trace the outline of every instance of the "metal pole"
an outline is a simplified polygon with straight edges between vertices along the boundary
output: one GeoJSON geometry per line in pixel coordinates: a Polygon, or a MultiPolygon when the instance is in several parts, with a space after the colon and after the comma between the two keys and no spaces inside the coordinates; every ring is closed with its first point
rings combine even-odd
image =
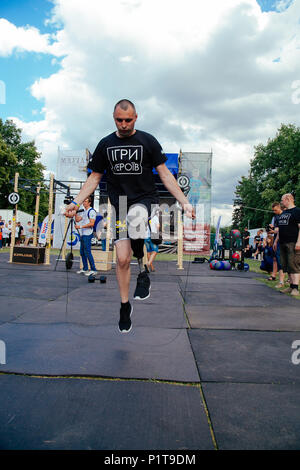
{"type": "MultiPolygon", "coordinates": [[[[64,228],[64,238],[62,250],[62,260],[65,260],[66,258],[66,247],[67,239],[66,241],[67,235],[67,233],[69,226],[67,217],[65,217],[64,228]]],[[[72,235],[72,230],[71,233],[72,235]]]]}
{"type": "Polygon", "coordinates": [[[49,195],[48,216],[48,222],[46,238],[46,259],[44,264],[46,265],[50,265],[50,258],[51,238],[51,230],[52,222],[53,202],[53,190],[54,176],[52,173],[50,177],[49,195]]]}
{"type": "Polygon", "coordinates": [[[33,246],[36,247],[37,245],[37,238],[38,220],[39,210],[40,196],[40,192],[41,184],[39,183],[37,188],[36,201],[35,213],[34,224],[34,229],[33,242],[33,246]]]}
{"type": "MultiPolygon", "coordinates": [[[[18,207],[17,203],[14,207],[13,211],[12,226],[11,239],[10,250],[10,254],[9,261],[11,264],[13,257],[13,252],[15,244],[15,233],[16,227],[17,209],[17,205],[18,207]]],[[[18,185],[19,173],[15,173],[14,188],[14,192],[18,193],[18,185]]]]}
{"type": "Polygon", "coordinates": [[[178,208],[178,238],[177,249],[178,265],[178,269],[183,270],[183,229],[182,216],[182,212],[181,208],[178,208]]]}

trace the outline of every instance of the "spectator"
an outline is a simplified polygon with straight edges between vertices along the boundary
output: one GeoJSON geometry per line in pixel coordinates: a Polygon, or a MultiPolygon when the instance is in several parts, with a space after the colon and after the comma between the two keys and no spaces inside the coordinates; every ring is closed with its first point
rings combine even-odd
{"type": "Polygon", "coordinates": [[[157,234],[158,237],[160,227],[158,215],[158,211],[156,211],[154,215],[149,222],[150,225],[147,230],[147,235],[145,240],[145,244],[147,252],[148,262],[148,270],[155,271],[153,264],[155,257],[156,257],[159,250],[158,245],[154,243],[152,239],[151,238],[151,233],[153,234],[157,234]]]}
{"type": "Polygon", "coordinates": [[[222,259],[224,259],[224,250],[225,252],[223,245],[222,235],[223,234],[219,233],[218,238],[217,245],[218,243],[218,257],[222,259]]]}
{"type": "Polygon", "coordinates": [[[19,245],[20,243],[20,222],[18,222],[16,223],[15,232],[15,245],[19,245]]]}
{"type": "Polygon", "coordinates": [[[32,226],[31,221],[28,221],[28,222],[25,228],[25,237],[24,246],[28,246],[29,242],[32,237],[32,235],[34,230],[32,226]]]}
{"type": "Polygon", "coordinates": [[[104,211],[103,213],[103,217],[101,220],[99,225],[100,229],[99,238],[101,239],[102,251],[106,251],[106,247],[107,229],[107,211],[104,211]]]}
{"type": "Polygon", "coordinates": [[[10,219],[8,222],[9,237],[8,242],[8,246],[10,246],[11,242],[11,237],[12,227],[12,223],[10,219]]]}
{"type": "Polygon", "coordinates": [[[15,229],[15,245],[18,240],[19,231],[17,223],[16,222],[15,229]]]}
{"type": "Polygon", "coordinates": [[[263,256],[263,259],[260,266],[260,269],[266,271],[270,274],[273,270],[273,260],[274,256],[273,245],[273,236],[268,234],[263,244],[263,248],[262,252],[263,256]]]}
{"type": "Polygon", "coordinates": [[[94,259],[91,250],[91,243],[93,235],[93,228],[95,223],[96,217],[96,211],[91,207],[92,199],[90,195],[83,202],[84,212],[83,210],[82,216],[78,215],[75,216],[76,223],[75,228],[80,231],[80,253],[82,260],[83,268],[76,273],[80,274],[83,273],[86,275],[97,274],[94,259]],[[90,265],[90,272],[88,266],[88,262],[90,265]]]}
{"type": "Polygon", "coordinates": [[[5,224],[2,229],[2,239],[3,247],[8,246],[9,244],[9,233],[10,233],[8,228],[8,224],[5,224]]]}
{"type": "Polygon", "coordinates": [[[253,258],[253,250],[252,246],[248,243],[245,248],[244,251],[244,257],[247,258],[251,258],[249,259],[253,258]]]}
{"type": "Polygon", "coordinates": [[[2,216],[0,216],[0,249],[2,249],[3,245],[3,234],[2,230],[4,226],[4,221],[2,220],[2,216]]]}
{"type": "Polygon", "coordinates": [[[281,202],[284,209],[278,218],[278,238],[280,245],[280,258],[283,271],[289,273],[290,283],[290,287],[282,291],[283,292],[289,293],[294,296],[299,295],[298,286],[299,286],[300,270],[300,208],[295,206],[294,197],[291,193],[282,195],[281,202]]]}
{"type": "Polygon", "coordinates": [[[23,229],[24,231],[23,227],[20,222],[17,222],[16,240],[16,244],[19,245],[20,245],[21,241],[21,238],[23,234],[23,229]]]}
{"type": "Polygon", "coordinates": [[[263,256],[262,254],[263,250],[263,238],[262,233],[263,235],[263,230],[261,229],[259,230],[258,230],[257,234],[254,238],[255,247],[255,251],[254,255],[256,258],[257,259],[262,260],[263,256]]]}
{"type": "Polygon", "coordinates": [[[279,280],[278,284],[274,287],[278,288],[282,288],[284,285],[284,273],[280,261],[280,246],[278,242],[278,219],[279,215],[283,212],[280,202],[274,202],[272,205],[272,210],[274,215],[270,225],[270,229],[269,233],[274,235],[274,239],[273,248],[274,252],[273,267],[273,271],[269,280],[275,280],[278,271],[279,280]]]}
{"type": "Polygon", "coordinates": [[[250,242],[250,232],[249,232],[247,227],[245,227],[244,230],[243,234],[244,246],[245,248],[250,242]]]}

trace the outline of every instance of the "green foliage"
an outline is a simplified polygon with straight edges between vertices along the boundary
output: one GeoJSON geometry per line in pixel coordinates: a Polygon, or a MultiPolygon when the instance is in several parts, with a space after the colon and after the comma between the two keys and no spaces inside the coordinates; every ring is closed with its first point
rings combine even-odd
{"type": "Polygon", "coordinates": [[[19,144],[21,143],[21,129],[17,128],[16,127],[12,120],[6,120],[4,124],[1,118],[0,120],[0,135],[9,147],[14,148],[19,144]]]}
{"type": "Polygon", "coordinates": [[[7,146],[5,142],[0,136],[0,190],[1,194],[0,203],[0,208],[5,208],[5,202],[8,201],[4,199],[11,191],[11,185],[9,182],[14,176],[16,170],[15,169],[17,166],[17,158],[14,152],[7,146]]]}
{"type": "MultiPolygon", "coordinates": [[[[36,194],[21,188],[22,184],[31,186],[34,191],[38,183],[43,183],[45,167],[40,162],[40,155],[37,150],[34,142],[29,142],[23,143],[21,140],[21,129],[18,129],[12,121],[8,120],[4,122],[0,118],[0,192],[1,196],[0,201],[0,209],[11,209],[12,207],[9,203],[7,198],[14,188],[14,183],[9,182],[15,178],[15,173],[19,172],[19,187],[20,201],[17,208],[33,215],[35,211],[36,194]]],[[[41,192],[40,201],[39,220],[42,220],[48,212],[48,194],[45,192],[41,192]]]]}
{"type": "Polygon", "coordinates": [[[291,124],[287,125],[282,124],[274,139],[269,139],[266,145],[260,144],[255,147],[254,157],[250,163],[250,171],[248,177],[243,176],[237,185],[235,193],[236,197],[234,201],[233,224],[241,229],[250,224],[250,228],[262,227],[269,223],[272,216],[271,207],[272,203],[276,201],[280,202],[282,195],[286,193],[294,193],[296,205],[300,207],[300,129],[291,124]]]}

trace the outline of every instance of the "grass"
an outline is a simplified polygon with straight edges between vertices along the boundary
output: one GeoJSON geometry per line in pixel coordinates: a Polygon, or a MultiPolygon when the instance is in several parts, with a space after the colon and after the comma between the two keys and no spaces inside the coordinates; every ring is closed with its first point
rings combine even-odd
{"type": "MultiPolygon", "coordinates": [[[[258,280],[269,287],[274,289],[274,290],[278,291],[281,290],[275,287],[278,283],[279,281],[277,276],[276,280],[272,281],[267,281],[270,276],[267,272],[260,270],[260,265],[261,261],[249,259],[249,260],[244,261],[248,263],[251,271],[257,273],[264,274],[267,276],[265,277],[257,277],[256,279],[258,280]]],[[[299,295],[295,297],[289,295],[291,294],[284,294],[294,298],[298,300],[300,300],[300,292],[299,295]]],[[[285,274],[284,278],[284,282],[288,281],[287,280],[287,274],[285,274]]],[[[287,285],[286,283],[284,287],[288,287],[288,283],[287,285]]]]}
{"type": "MultiPolygon", "coordinates": [[[[58,255],[60,251],[60,249],[55,249],[51,248],[50,254],[53,255],[58,255]]],[[[10,248],[9,247],[5,247],[0,250],[0,254],[3,253],[8,253],[10,252],[10,248]]],[[[79,250],[73,250],[75,256],[76,255],[78,254],[79,257],[79,250]]]]}
{"type": "MultiPolygon", "coordinates": [[[[156,258],[155,261],[177,261],[177,254],[172,254],[158,253],[156,258]]],[[[194,259],[194,255],[183,255],[183,260],[186,261],[191,261],[194,259]]],[[[59,255],[60,249],[52,248],[51,249],[50,254],[55,256],[59,255]]],[[[1,253],[9,253],[10,249],[9,247],[4,247],[0,252],[1,253]]],[[[79,250],[74,250],[73,248],[73,252],[74,256],[80,256],[79,250]]],[[[66,252],[70,251],[67,248],[66,252]]]]}

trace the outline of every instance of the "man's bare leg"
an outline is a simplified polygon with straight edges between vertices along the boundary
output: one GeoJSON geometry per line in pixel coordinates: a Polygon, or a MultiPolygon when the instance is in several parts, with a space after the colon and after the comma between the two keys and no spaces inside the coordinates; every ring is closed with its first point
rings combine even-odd
{"type": "Polygon", "coordinates": [[[131,319],[131,315],[133,310],[129,300],[130,274],[130,263],[132,255],[131,245],[129,239],[126,239],[115,242],[116,250],[116,254],[117,260],[116,273],[119,286],[119,290],[121,299],[120,318],[119,323],[119,331],[122,333],[127,333],[131,330],[132,326],[131,319]]]}
{"type": "Polygon", "coordinates": [[[129,238],[124,240],[121,240],[115,243],[117,263],[116,268],[116,274],[119,286],[119,290],[122,303],[126,303],[129,299],[130,277],[131,272],[130,267],[130,263],[132,255],[132,251],[130,242],[129,238]]]}
{"type": "Polygon", "coordinates": [[[152,252],[151,253],[148,261],[148,265],[149,264],[151,269],[153,270],[151,271],[154,271],[154,267],[153,264],[155,257],[156,259],[157,254],[158,253],[154,251],[152,252]]]}
{"type": "Polygon", "coordinates": [[[299,283],[300,274],[296,273],[298,274],[290,274],[291,282],[292,292],[291,290],[291,295],[299,295],[299,289],[298,291],[299,283]]]}

